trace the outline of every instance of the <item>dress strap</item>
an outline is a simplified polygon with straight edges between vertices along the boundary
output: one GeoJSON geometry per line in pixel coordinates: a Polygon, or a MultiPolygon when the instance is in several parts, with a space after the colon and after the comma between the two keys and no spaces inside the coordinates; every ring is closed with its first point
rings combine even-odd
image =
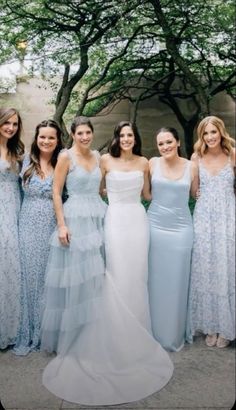
{"type": "Polygon", "coordinates": [[[182,178],[184,179],[185,178],[189,180],[189,182],[191,182],[192,176],[191,169],[192,171],[192,162],[190,160],[186,160],[188,161],[186,162],[184,171],[183,176],[182,178]]]}
{"type": "Polygon", "coordinates": [[[156,157],[155,160],[153,170],[153,175],[156,174],[160,174],[160,157],[156,157]]]}
{"type": "Polygon", "coordinates": [[[70,150],[66,148],[64,150],[63,148],[60,152],[60,154],[64,152],[66,152],[67,155],[70,161],[70,172],[76,165],[76,160],[71,150],[70,150]]]}
{"type": "Polygon", "coordinates": [[[100,162],[101,156],[99,152],[100,151],[94,150],[93,153],[95,157],[97,166],[99,167],[100,166],[100,162]]]}

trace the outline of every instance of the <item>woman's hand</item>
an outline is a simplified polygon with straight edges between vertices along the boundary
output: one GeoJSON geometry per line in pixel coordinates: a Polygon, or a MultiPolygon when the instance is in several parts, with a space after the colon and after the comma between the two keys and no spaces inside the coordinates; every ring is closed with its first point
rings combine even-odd
{"type": "Polygon", "coordinates": [[[67,227],[68,226],[63,225],[58,228],[58,237],[61,244],[61,245],[66,246],[68,246],[70,243],[71,235],[67,227]]]}

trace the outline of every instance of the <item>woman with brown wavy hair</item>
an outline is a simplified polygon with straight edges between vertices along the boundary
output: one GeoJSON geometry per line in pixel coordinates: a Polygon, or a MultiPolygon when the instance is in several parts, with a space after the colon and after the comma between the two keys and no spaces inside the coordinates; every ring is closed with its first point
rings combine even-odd
{"type": "Polygon", "coordinates": [[[20,280],[20,266],[18,236],[18,218],[20,207],[20,193],[18,180],[20,165],[24,149],[24,145],[20,138],[21,134],[22,124],[21,118],[17,110],[13,108],[1,108],[0,111],[0,267],[1,265],[0,274],[0,350],[15,343],[17,328],[19,320],[19,302],[20,280]]]}
{"type": "Polygon", "coordinates": [[[215,116],[208,116],[201,121],[197,129],[198,138],[192,160],[198,162],[199,166],[200,184],[199,196],[194,211],[194,237],[190,293],[190,323],[192,336],[197,331],[203,332],[206,336],[206,345],[212,347],[225,348],[235,337],[235,216],[234,175],[235,158],[234,141],[229,135],[222,120],[215,116]]]}
{"type": "Polygon", "coordinates": [[[57,123],[52,120],[43,120],[36,128],[34,139],[32,143],[29,155],[25,156],[21,173],[24,196],[20,213],[19,224],[19,236],[21,268],[20,323],[14,352],[19,355],[25,355],[31,351],[38,350],[40,343],[40,332],[44,285],[46,267],[49,250],[49,239],[55,227],[56,223],[52,197],[52,191],[53,175],[58,155],[62,147],[61,130],[57,123]]]}

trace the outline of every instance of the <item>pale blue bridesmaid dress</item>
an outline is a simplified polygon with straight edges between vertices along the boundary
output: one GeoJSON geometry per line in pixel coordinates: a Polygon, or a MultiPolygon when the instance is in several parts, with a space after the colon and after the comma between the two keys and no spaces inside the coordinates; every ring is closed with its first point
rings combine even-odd
{"type": "Polygon", "coordinates": [[[148,211],[148,216],[150,224],[149,276],[149,293],[152,328],[154,336],[165,349],[172,351],[179,351],[188,339],[187,330],[187,312],[191,255],[193,239],[193,232],[192,219],[188,205],[189,195],[191,180],[191,165],[190,161],[186,162],[185,170],[182,177],[176,180],[172,180],[165,178],[162,174],[160,163],[160,158],[157,158],[156,163],[152,177],[152,201],[148,211]]]}

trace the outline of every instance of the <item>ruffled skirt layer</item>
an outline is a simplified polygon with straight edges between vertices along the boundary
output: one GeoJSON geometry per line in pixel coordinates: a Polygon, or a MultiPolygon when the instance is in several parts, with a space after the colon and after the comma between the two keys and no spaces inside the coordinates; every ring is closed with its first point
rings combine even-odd
{"type": "Polygon", "coordinates": [[[93,216],[89,217],[84,214],[73,218],[67,218],[67,223],[72,235],[70,247],[63,247],[59,244],[56,233],[52,236],[52,247],[49,261],[46,284],[46,308],[43,320],[42,348],[51,351],[55,351],[59,354],[48,364],[43,373],[43,383],[46,388],[57,396],[67,401],[87,405],[108,405],[131,402],[141,399],[161,389],[171,378],[173,371],[173,366],[167,353],[141,323],[127,303],[109,271],[105,273],[103,253],[103,242],[102,215],[97,212],[99,207],[94,204],[96,211],[93,216]]]}
{"type": "Polygon", "coordinates": [[[62,246],[59,241],[57,229],[53,234],[50,241],[51,246],[50,251],[46,274],[44,301],[45,307],[42,320],[41,345],[43,350],[61,352],[65,354],[68,350],[73,339],[83,324],[97,319],[99,312],[99,307],[101,300],[101,292],[103,288],[104,275],[105,271],[104,265],[103,234],[103,222],[106,205],[98,196],[92,201],[87,198],[83,198],[73,197],[66,202],[64,209],[66,223],[71,235],[70,246],[62,246]]]}

